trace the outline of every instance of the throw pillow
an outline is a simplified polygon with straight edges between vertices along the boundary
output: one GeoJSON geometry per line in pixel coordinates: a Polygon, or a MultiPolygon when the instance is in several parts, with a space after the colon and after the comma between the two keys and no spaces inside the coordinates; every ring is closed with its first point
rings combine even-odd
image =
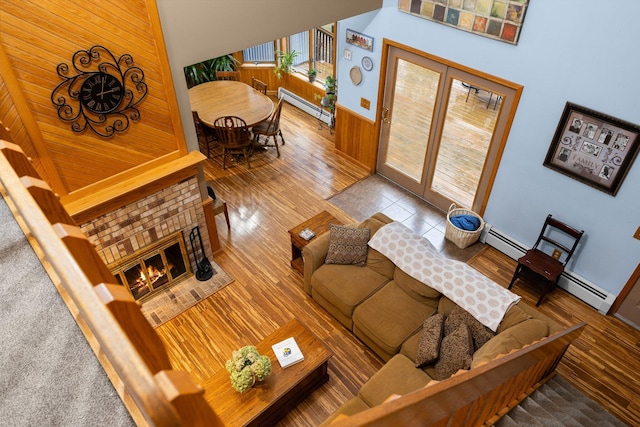
{"type": "Polygon", "coordinates": [[[459,306],[456,305],[449,315],[447,317],[445,323],[445,329],[444,334],[446,336],[458,329],[459,325],[464,324],[468,327],[473,338],[474,348],[476,350],[483,346],[488,341],[495,336],[495,333],[481,323],[468,312],[459,306]]]}
{"type": "Polygon", "coordinates": [[[427,364],[435,361],[438,357],[440,352],[441,342],[443,338],[444,324],[445,319],[443,314],[435,314],[425,320],[419,341],[416,359],[416,367],[419,368],[427,364]]]}
{"type": "Polygon", "coordinates": [[[370,228],[356,228],[330,224],[330,232],[328,252],[325,261],[326,264],[333,264],[354,265],[365,266],[367,258],[368,243],[370,235],[370,228]]]}
{"type": "Polygon", "coordinates": [[[473,347],[473,341],[469,329],[465,324],[461,324],[453,333],[446,335],[442,341],[440,351],[439,358],[435,365],[435,380],[445,380],[461,369],[469,369],[472,363],[473,347]]]}

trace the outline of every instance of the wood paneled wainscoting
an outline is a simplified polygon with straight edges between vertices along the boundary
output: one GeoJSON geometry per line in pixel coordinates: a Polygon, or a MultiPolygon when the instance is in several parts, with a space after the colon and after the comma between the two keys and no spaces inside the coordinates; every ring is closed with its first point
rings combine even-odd
{"type": "Polygon", "coordinates": [[[340,151],[367,168],[371,173],[375,172],[378,147],[378,127],[376,123],[352,111],[336,105],[336,128],[335,147],[340,151]]]}

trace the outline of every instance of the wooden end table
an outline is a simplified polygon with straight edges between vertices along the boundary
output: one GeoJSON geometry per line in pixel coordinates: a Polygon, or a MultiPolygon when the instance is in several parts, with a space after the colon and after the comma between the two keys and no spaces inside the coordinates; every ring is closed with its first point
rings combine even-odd
{"type": "Polygon", "coordinates": [[[228,372],[223,368],[202,384],[206,392],[204,397],[225,425],[242,426],[259,426],[274,425],[315,390],[329,379],[327,368],[328,359],[334,354],[296,319],[292,319],[255,346],[261,355],[269,355],[272,365],[272,374],[262,382],[258,382],[250,389],[243,393],[236,392],[231,384],[228,372]],[[271,346],[290,337],[294,337],[304,356],[304,360],[282,369],[271,347],[271,346]]]}
{"type": "Polygon", "coordinates": [[[291,239],[291,250],[292,252],[291,267],[303,274],[304,272],[304,264],[302,256],[302,250],[308,243],[329,230],[330,224],[343,224],[332,215],[326,211],[322,211],[322,212],[291,229],[289,232],[291,239]],[[316,235],[315,237],[308,241],[299,236],[299,233],[306,228],[311,229],[316,235]]]}

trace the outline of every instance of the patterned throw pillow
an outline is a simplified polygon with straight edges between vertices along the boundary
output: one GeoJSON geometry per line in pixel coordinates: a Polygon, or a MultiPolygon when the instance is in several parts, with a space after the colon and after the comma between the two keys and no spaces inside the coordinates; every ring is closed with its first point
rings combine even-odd
{"type": "Polygon", "coordinates": [[[464,324],[468,327],[473,339],[474,349],[476,350],[483,346],[488,341],[495,336],[495,333],[481,323],[468,312],[459,306],[456,305],[449,315],[447,317],[445,323],[445,330],[444,335],[446,336],[458,329],[459,325],[464,324]]]}
{"type": "Polygon", "coordinates": [[[356,228],[330,224],[330,232],[328,252],[325,261],[326,264],[332,264],[355,265],[363,266],[366,264],[368,247],[368,243],[370,236],[370,228],[356,228]]]}
{"type": "Polygon", "coordinates": [[[442,341],[439,358],[435,365],[435,380],[442,380],[446,379],[461,369],[469,369],[472,363],[473,347],[473,341],[469,329],[465,324],[461,324],[453,333],[446,335],[442,341]]]}
{"type": "Polygon", "coordinates": [[[438,359],[443,336],[445,315],[441,314],[436,314],[425,319],[418,346],[418,350],[416,358],[416,367],[419,368],[438,359]]]}

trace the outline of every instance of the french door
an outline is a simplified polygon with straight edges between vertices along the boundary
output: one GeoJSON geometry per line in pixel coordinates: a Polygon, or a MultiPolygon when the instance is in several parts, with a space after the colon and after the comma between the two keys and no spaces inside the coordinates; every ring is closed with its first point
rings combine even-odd
{"type": "Polygon", "coordinates": [[[519,95],[522,87],[454,65],[455,64],[386,44],[388,50],[384,91],[381,115],[381,127],[377,166],[378,172],[445,211],[452,203],[482,213],[485,206],[519,95]]]}

